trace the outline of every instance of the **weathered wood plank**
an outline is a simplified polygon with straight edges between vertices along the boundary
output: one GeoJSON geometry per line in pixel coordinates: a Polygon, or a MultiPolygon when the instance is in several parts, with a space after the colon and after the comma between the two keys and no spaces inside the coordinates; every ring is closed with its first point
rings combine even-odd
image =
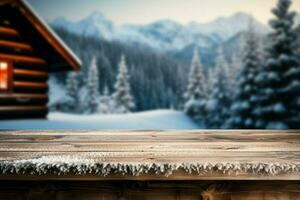
{"type": "Polygon", "coordinates": [[[179,148],[181,152],[226,152],[258,152],[256,151],[265,152],[274,152],[278,151],[285,152],[300,152],[300,142],[291,143],[289,142],[256,142],[255,144],[252,142],[213,142],[215,143],[205,142],[200,143],[194,142],[180,142],[176,143],[164,142],[155,143],[147,141],[133,142],[128,142],[124,143],[118,142],[70,142],[66,141],[50,142],[17,142],[19,141],[13,142],[0,141],[0,151],[15,152],[24,152],[28,151],[41,152],[176,152],[177,154],[179,148]]]}
{"type": "Polygon", "coordinates": [[[16,69],[16,67],[13,71],[14,74],[16,75],[27,76],[31,76],[35,77],[35,76],[47,78],[48,76],[48,72],[44,71],[30,70],[20,69],[16,69]]]}
{"type": "Polygon", "coordinates": [[[255,136],[268,137],[272,137],[270,138],[277,139],[273,136],[288,136],[288,137],[300,134],[300,130],[210,130],[202,129],[204,130],[198,129],[200,130],[162,130],[156,131],[148,130],[142,131],[144,130],[102,130],[100,131],[94,130],[48,130],[32,131],[28,130],[20,131],[22,130],[16,131],[0,131],[0,134],[14,135],[31,135],[35,136],[42,135],[52,135],[71,136],[75,135],[76,136],[90,136],[105,135],[109,135],[142,136],[146,137],[150,136],[153,137],[162,136],[166,136],[176,138],[183,138],[187,136],[207,136],[214,137],[218,140],[220,136],[238,137],[242,136],[254,139],[255,136]]]}
{"type": "Polygon", "coordinates": [[[39,111],[43,111],[47,110],[47,107],[45,106],[9,106],[1,107],[0,105],[0,113],[3,112],[22,112],[26,111],[28,112],[39,111]]]}
{"type": "Polygon", "coordinates": [[[0,53],[0,58],[5,59],[13,60],[14,61],[18,62],[29,63],[39,65],[47,65],[47,63],[44,59],[35,57],[25,56],[9,54],[6,54],[0,53]]]}
{"type": "Polygon", "coordinates": [[[0,94],[0,102],[1,106],[14,106],[29,105],[45,105],[48,101],[48,96],[47,94],[43,94],[17,93],[2,93],[4,94],[0,94]]]}
{"type": "Polygon", "coordinates": [[[33,48],[29,45],[25,43],[17,42],[12,41],[0,40],[0,47],[2,47],[16,50],[20,51],[18,50],[27,51],[33,51],[33,48]]]}
{"type": "MultiPolygon", "coordinates": [[[[14,105],[10,106],[0,106],[0,119],[5,119],[3,120],[11,119],[38,118],[44,118],[48,112],[48,109],[46,105],[35,105],[37,106],[31,105],[26,106],[22,105],[23,106],[17,105],[14,105]]],[[[0,121],[0,123],[5,123],[4,121],[0,121]]]]}
{"type": "Polygon", "coordinates": [[[0,27],[0,34],[9,35],[14,36],[18,36],[19,34],[15,29],[6,27],[0,27]]]}
{"type": "Polygon", "coordinates": [[[15,98],[19,99],[17,98],[24,99],[22,98],[26,99],[30,98],[31,99],[44,99],[48,97],[48,95],[44,94],[37,94],[21,93],[2,93],[4,94],[0,94],[0,100],[3,99],[10,99],[15,98]]]}
{"type": "Polygon", "coordinates": [[[48,88],[48,84],[45,82],[37,82],[21,81],[15,81],[13,82],[14,88],[33,88],[42,89],[46,89],[48,88]]]}
{"type": "Polygon", "coordinates": [[[47,152],[31,151],[20,152],[16,151],[13,152],[3,151],[0,152],[0,160],[20,160],[24,158],[29,159],[38,159],[38,158],[50,156],[58,162],[58,159],[71,158],[70,162],[82,159],[83,160],[85,159],[95,163],[104,161],[110,163],[115,163],[122,162],[126,163],[137,162],[143,163],[144,162],[173,163],[211,163],[209,162],[218,163],[228,163],[243,162],[247,163],[272,162],[292,163],[300,161],[300,152],[283,152],[279,151],[275,152],[262,152],[258,151],[254,152],[226,152],[228,151],[218,152],[213,151],[211,152],[191,152],[187,151],[181,152],[146,152],[142,151],[128,152],[115,151],[111,152],[98,152],[94,151],[80,152],[70,152],[66,150],[66,151],[47,152]]]}
{"type": "MultiPolygon", "coordinates": [[[[53,172],[66,174],[61,178],[77,179],[93,179],[97,180],[114,179],[147,180],[168,179],[164,174],[171,174],[170,179],[177,180],[189,179],[194,180],[240,180],[244,179],[255,180],[300,180],[300,136],[299,131],[211,131],[199,131],[76,131],[0,131],[0,163],[4,162],[2,166],[13,172],[17,170],[16,166],[21,166],[21,170],[27,170],[23,166],[30,166],[34,173],[44,173],[43,169],[47,169],[45,173],[51,172],[51,166],[55,168],[53,172]],[[103,178],[102,173],[112,170],[129,170],[129,175],[121,175],[108,172],[103,178]],[[103,170],[100,174],[96,175],[96,169],[103,170]],[[140,175],[135,178],[131,173],[136,173],[140,175]],[[78,173],[83,173],[84,177],[76,175],[78,173]],[[156,175],[155,170],[162,171],[156,175]],[[150,173],[146,172],[149,167],[150,173]]],[[[53,173],[45,177],[60,178],[53,173]]],[[[16,178],[21,176],[10,176],[16,178]]]]}
{"type": "Polygon", "coordinates": [[[49,71],[50,66],[48,65],[38,65],[33,63],[29,63],[15,62],[14,65],[14,69],[18,69],[33,70],[48,71],[49,71]]]}
{"type": "Polygon", "coordinates": [[[135,142],[144,141],[161,143],[159,142],[181,142],[185,141],[193,143],[194,142],[283,142],[294,143],[300,141],[300,131],[223,131],[209,131],[205,130],[193,131],[147,131],[143,132],[137,131],[104,131],[106,130],[98,131],[77,131],[79,130],[65,131],[61,130],[59,131],[35,131],[34,133],[31,131],[20,131],[10,132],[0,131],[0,141],[29,141],[40,142],[38,141],[47,142],[78,142],[82,143],[87,142],[89,143],[94,142],[122,142],[120,143],[129,142],[135,142]]]}
{"type": "Polygon", "coordinates": [[[48,95],[44,94],[37,94],[11,93],[8,93],[4,94],[0,94],[0,105],[3,106],[14,106],[31,105],[46,105],[48,101],[48,95]]]}
{"type": "Polygon", "coordinates": [[[76,200],[149,200],[197,200],[201,199],[208,200],[280,200],[297,200],[300,198],[299,181],[289,181],[285,182],[277,181],[253,181],[249,182],[241,181],[178,181],[120,181],[108,181],[104,182],[96,181],[89,182],[85,181],[53,181],[49,182],[35,181],[29,181],[25,183],[17,180],[16,182],[0,182],[0,198],[8,200],[22,199],[31,199],[48,200],[52,199],[67,200],[71,199],[76,200]],[[209,194],[210,199],[201,198],[204,194],[209,194]]]}

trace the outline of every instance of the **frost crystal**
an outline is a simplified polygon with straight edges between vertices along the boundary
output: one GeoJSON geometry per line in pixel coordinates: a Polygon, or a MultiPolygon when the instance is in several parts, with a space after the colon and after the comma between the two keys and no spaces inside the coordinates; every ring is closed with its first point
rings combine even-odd
{"type": "Polygon", "coordinates": [[[48,174],[59,175],[84,175],[91,174],[105,177],[111,175],[124,175],[139,176],[145,174],[155,174],[159,176],[170,176],[177,171],[182,171],[191,175],[203,175],[207,173],[218,172],[229,175],[243,173],[250,173],[255,175],[268,176],[274,176],[279,174],[300,172],[300,163],[290,163],[286,162],[280,163],[264,162],[260,163],[250,162],[212,162],[175,163],[155,163],[147,162],[143,163],[127,162],[129,163],[106,162],[104,156],[97,154],[90,153],[84,158],[80,158],[76,156],[45,156],[34,159],[14,160],[0,161],[0,173],[5,175],[10,174],[44,175],[48,174]]]}

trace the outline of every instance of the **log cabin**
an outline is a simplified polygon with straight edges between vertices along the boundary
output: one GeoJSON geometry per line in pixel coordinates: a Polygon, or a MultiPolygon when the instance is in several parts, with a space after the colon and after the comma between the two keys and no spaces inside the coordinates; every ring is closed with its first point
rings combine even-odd
{"type": "Polygon", "coordinates": [[[20,118],[24,119],[29,118],[45,118],[48,112],[47,104],[48,100],[48,86],[47,82],[49,73],[70,70],[78,70],[80,66],[80,61],[76,56],[59,38],[51,29],[34,11],[26,1],[20,0],[1,0],[0,3],[0,119],[5,119],[20,118]]]}

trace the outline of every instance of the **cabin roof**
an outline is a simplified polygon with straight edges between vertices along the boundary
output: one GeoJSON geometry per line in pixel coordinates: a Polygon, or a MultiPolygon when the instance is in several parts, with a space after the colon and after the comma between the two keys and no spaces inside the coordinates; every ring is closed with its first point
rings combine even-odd
{"type": "Polygon", "coordinates": [[[41,52],[51,67],[49,71],[61,71],[73,69],[76,70],[80,69],[81,61],[74,53],[57,35],[47,24],[34,10],[25,0],[2,0],[0,3],[0,16],[7,20],[8,19],[21,35],[21,36],[27,38],[25,39],[31,42],[31,43],[37,51],[41,52]]]}
{"type": "Polygon", "coordinates": [[[34,176],[51,178],[68,179],[76,178],[85,179],[118,179],[159,180],[163,179],[172,180],[300,180],[300,131],[227,131],[94,131],[22,131],[12,132],[0,131],[0,179],[12,174],[14,178],[34,176]]]}

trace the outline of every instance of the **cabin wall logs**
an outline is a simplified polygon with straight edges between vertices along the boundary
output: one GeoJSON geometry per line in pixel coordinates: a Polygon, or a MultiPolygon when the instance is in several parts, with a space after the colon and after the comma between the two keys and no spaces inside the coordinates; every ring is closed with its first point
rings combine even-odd
{"type": "Polygon", "coordinates": [[[45,118],[48,112],[47,108],[48,96],[47,94],[48,90],[48,86],[47,82],[48,78],[48,67],[47,62],[43,59],[43,55],[39,55],[28,42],[24,40],[17,30],[12,27],[9,23],[0,23],[0,60],[8,61],[12,63],[12,87],[10,91],[6,92],[0,92],[0,119],[25,118],[45,118]]]}
{"type": "Polygon", "coordinates": [[[282,181],[237,181],[231,182],[225,181],[221,182],[203,181],[127,181],[53,181],[4,181],[0,182],[0,199],[11,200],[29,200],[70,200],[68,199],[77,200],[300,200],[300,182],[282,181]]]}

